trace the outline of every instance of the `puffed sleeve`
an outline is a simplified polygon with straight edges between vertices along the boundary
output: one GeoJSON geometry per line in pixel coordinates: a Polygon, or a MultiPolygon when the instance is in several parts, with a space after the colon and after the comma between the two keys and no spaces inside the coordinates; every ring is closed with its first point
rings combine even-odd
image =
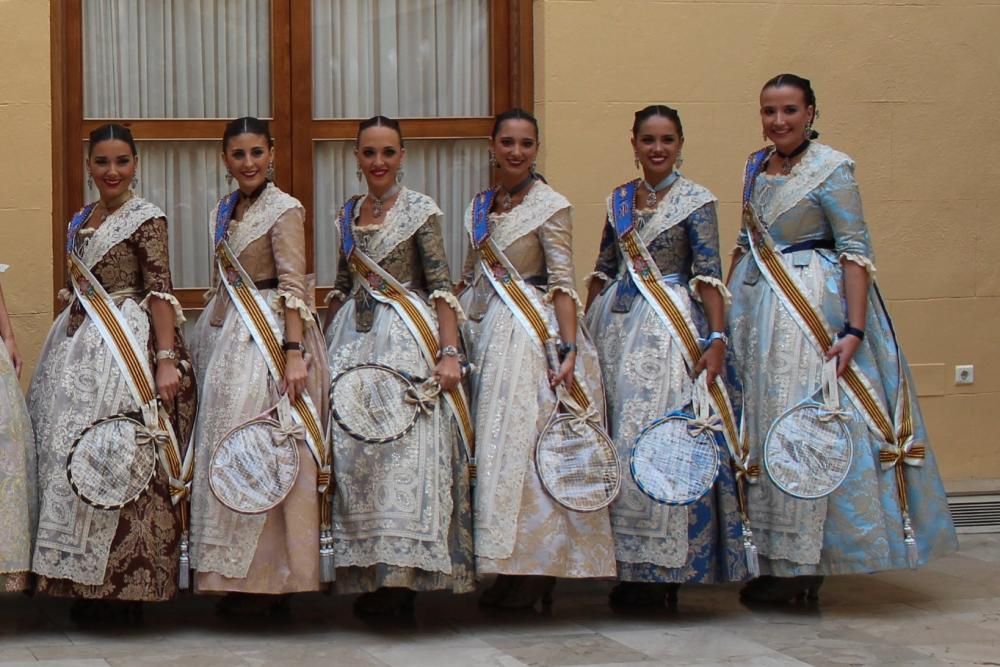
{"type": "Polygon", "coordinates": [[[143,289],[147,293],[140,306],[148,310],[152,298],[156,297],[170,303],[174,310],[176,325],[181,325],[186,321],[181,304],[174,295],[170,271],[167,226],[166,220],[162,218],[153,218],[143,223],[136,231],[133,236],[142,275],[143,289]]]}
{"type": "Polygon", "coordinates": [[[269,231],[278,283],[272,307],[297,310],[305,323],[313,322],[314,298],[312,276],[307,276],[306,269],[304,213],[301,208],[295,207],[287,210],[281,215],[269,231]]]}
{"type": "Polygon", "coordinates": [[[717,210],[715,202],[709,202],[692,212],[684,222],[691,249],[691,272],[692,278],[690,282],[691,293],[696,300],[701,300],[699,288],[702,284],[710,285],[718,289],[727,305],[731,302],[731,294],[722,280],[722,269],[719,248],[719,236],[717,210]]]}
{"type": "Polygon", "coordinates": [[[563,208],[556,213],[538,229],[543,249],[548,277],[548,290],[546,301],[551,301],[556,292],[563,292],[571,296],[576,304],[579,318],[583,316],[583,307],[575,288],[572,252],[572,220],[570,208],[563,208]]]}
{"type": "Polygon", "coordinates": [[[429,294],[429,300],[442,299],[454,310],[460,323],[464,322],[465,316],[459,302],[452,292],[452,282],[441,227],[441,215],[432,215],[427,220],[417,231],[414,236],[423,270],[426,284],[429,294]]]}
{"type": "Polygon", "coordinates": [[[832,228],[836,249],[841,260],[851,261],[864,267],[868,273],[870,279],[874,278],[875,272],[874,255],[869,230],[864,218],[859,188],[855,179],[853,163],[845,162],[836,168],[832,174],[814,192],[832,228]]]}
{"type": "Polygon", "coordinates": [[[593,278],[601,279],[606,283],[612,281],[618,272],[619,258],[616,236],[610,219],[606,219],[602,234],[599,253],[593,272],[587,276],[584,282],[588,287],[593,278]]]}

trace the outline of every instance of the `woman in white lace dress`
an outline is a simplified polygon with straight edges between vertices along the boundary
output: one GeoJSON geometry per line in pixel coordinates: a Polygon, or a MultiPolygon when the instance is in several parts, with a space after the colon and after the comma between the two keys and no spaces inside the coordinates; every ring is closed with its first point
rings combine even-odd
{"type": "Polygon", "coordinates": [[[549,600],[556,578],[612,577],[616,573],[614,551],[608,512],[577,513],[566,509],[548,497],[534,468],[535,444],[556,405],[554,387],[561,383],[571,386],[574,375],[590,392],[594,405],[604,405],[597,353],[577,323],[583,311],[574,286],[571,210],[569,202],[534,174],[534,162],[539,148],[538,123],[531,114],[516,108],[496,117],[491,144],[491,161],[498,172],[499,186],[494,192],[492,207],[477,226],[471,205],[464,219],[471,238],[478,227],[490,237],[537,298],[551,329],[557,330],[563,345],[561,367],[551,372],[540,342],[498,295],[477,253],[471,250],[463,270],[463,305],[470,317],[465,332],[475,370],[472,383],[477,439],[477,484],[474,502],[476,568],[479,574],[498,574],[496,581],[480,600],[483,605],[522,609],[549,600]]]}
{"type": "Polygon", "coordinates": [[[317,492],[317,465],[303,441],[299,440],[299,473],[288,495],[278,506],[262,514],[239,514],[219,503],[209,486],[208,469],[214,447],[232,429],[273,407],[284,393],[293,401],[302,393],[312,397],[323,421],[329,380],[322,336],[314,316],[312,276],[306,274],[304,211],[300,202],[273,185],[273,141],[266,121],[242,117],[229,123],[223,137],[223,161],[239,188],[222,199],[212,217],[212,239],[225,240],[267,304],[284,333],[285,375],[279,383],[272,380],[264,357],[227,290],[216,277],[211,298],[196,325],[192,348],[202,396],[193,441],[196,451],[196,467],[192,506],[192,567],[197,570],[194,586],[199,593],[233,593],[219,602],[221,612],[267,608],[274,613],[287,609],[288,594],[320,589],[319,531],[320,527],[320,498],[317,492]]]}
{"type": "MultiPolygon", "coordinates": [[[[19,383],[23,363],[15,341],[14,331],[0,287],[0,592],[27,590],[31,584],[30,572],[31,550],[37,519],[37,507],[35,450],[30,420],[19,383]]],[[[8,269],[8,265],[0,264],[0,274],[8,269]]]]}
{"type": "MultiPolygon", "coordinates": [[[[400,186],[405,149],[398,122],[378,115],[360,123],[356,147],[359,177],[364,177],[369,193],[348,199],[338,217],[341,241],[336,286],[329,296],[326,336],[332,378],[351,365],[370,362],[384,364],[420,377],[437,376],[443,392],[458,387],[460,377],[458,322],[464,317],[453,292],[441,229],[442,212],[430,197],[400,186]],[[427,304],[425,320],[441,351],[435,366],[430,363],[426,344],[375,286],[391,279],[409,299],[427,304]],[[384,280],[372,280],[372,273],[360,274],[350,255],[360,253],[385,273],[384,280]]],[[[442,398],[430,415],[422,415],[405,436],[388,444],[372,445],[355,440],[338,427],[333,428],[334,466],[336,489],[334,501],[334,539],[337,592],[362,593],[354,607],[361,614],[391,614],[410,610],[417,591],[442,589],[460,593],[474,588],[468,459],[453,406],[442,398]]]]}

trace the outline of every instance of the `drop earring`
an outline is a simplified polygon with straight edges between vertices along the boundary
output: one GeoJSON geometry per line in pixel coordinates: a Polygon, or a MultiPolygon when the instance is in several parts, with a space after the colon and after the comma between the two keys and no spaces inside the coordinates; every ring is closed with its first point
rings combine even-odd
{"type": "Polygon", "coordinates": [[[266,179],[269,181],[273,181],[275,176],[275,172],[274,165],[273,161],[269,162],[266,174],[266,179]]]}
{"type": "Polygon", "coordinates": [[[87,181],[88,189],[94,189],[94,183],[92,175],[88,172],[87,181]]]}
{"type": "Polygon", "coordinates": [[[225,175],[225,179],[227,183],[228,186],[232,186],[234,178],[231,172],[227,170],[226,174],[225,175]]]}
{"type": "Polygon", "coordinates": [[[405,173],[403,168],[399,168],[397,172],[395,177],[395,181],[397,184],[401,184],[403,180],[404,174],[405,173]]]}
{"type": "Polygon", "coordinates": [[[675,162],[674,169],[675,171],[681,169],[679,168],[683,165],[684,159],[681,151],[679,151],[675,162]]]}
{"type": "Polygon", "coordinates": [[[491,150],[488,154],[488,163],[491,168],[499,168],[499,164],[496,158],[495,153],[491,150]]]}
{"type": "Polygon", "coordinates": [[[140,187],[140,179],[138,171],[136,171],[130,185],[130,190],[135,191],[140,187]]]}
{"type": "Polygon", "coordinates": [[[641,165],[640,166],[640,161],[637,154],[635,154],[634,157],[634,163],[636,170],[639,170],[641,165]]]}
{"type": "Polygon", "coordinates": [[[536,178],[537,180],[537,161],[533,161],[530,168],[530,174],[532,178],[536,178]]]}
{"type": "Polygon", "coordinates": [[[356,177],[359,182],[359,184],[362,180],[363,175],[362,171],[360,167],[359,166],[356,170],[356,177]]]}

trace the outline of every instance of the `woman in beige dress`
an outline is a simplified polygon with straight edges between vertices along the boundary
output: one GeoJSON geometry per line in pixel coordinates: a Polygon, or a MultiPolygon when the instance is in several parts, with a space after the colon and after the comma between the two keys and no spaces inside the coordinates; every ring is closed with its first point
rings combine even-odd
{"type": "MultiPolygon", "coordinates": [[[[477,440],[477,485],[474,497],[475,552],[478,574],[499,574],[493,586],[481,598],[482,605],[521,608],[548,601],[556,578],[614,577],[617,572],[608,510],[580,514],[561,507],[545,493],[534,467],[535,444],[556,405],[554,387],[560,383],[571,384],[575,373],[599,407],[604,402],[597,353],[578,325],[583,310],[576,292],[572,253],[571,205],[533,172],[539,144],[537,120],[527,112],[516,108],[497,116],[491,139],[491,160],[500,181],[488,217],[490,236],[542,303],[551,328],[557,329],[563,344],[561,368],[550,372],[542,348],[495,291],[476,252],[470,251],[463,272],[463,305],[469,319],[464,331],[475,371],[472,381],[472,398],[477,440]]],[[[466,228],[473,234],[473,206],[465,213],[466,228]]]]}
{"type": "Polygon", "coordinates": [[[220,602],[220,612],[266,607],[273,612],[285,611],[289,594],[320,589],[319,537],[321,501],[317,492],[317,465],[300,439],[298,478],[284,502],[263,514],[241,514],[226,508],[215,498],[208,482],[209,463],[216,444],[232,429],[273,407],[285,392],[292,401],[303,392],[313,398],[325,429],[325,401],[329,380],[324,341],[314,316],[312,276],[306,276],[304,210],[300,202],[273,185],[273,141],[266,121],[242,117],[228,124],[223,139],[223,162],[239,188],[222,200],[212,216],[212,235],[220,243],[224,238],[284,329],[285,374],[282,383],[271,381],[264,357],[218,275],[209,301],[197,324],[192,345],[199,384],[203,388],[193,442],[197,450],[192,512],[192,567],[196,570],[195,587],[198,593],[239,593],[220,602]],[[262,598],[251,594],[283,595],[279,598],[262,598]]]}
{"type": "MultiPolygon", "coordinates": [[[[30,569],[32,544],[37,520],[37,502],[35,450],[30,420],[18,380],[21,375],[22,363],[1,287],[0,289],[0,592],[27,590],[31,584],[30,569]]],[[[0,264],[0,274],[8,269],[8,265],[0,264]]]]}

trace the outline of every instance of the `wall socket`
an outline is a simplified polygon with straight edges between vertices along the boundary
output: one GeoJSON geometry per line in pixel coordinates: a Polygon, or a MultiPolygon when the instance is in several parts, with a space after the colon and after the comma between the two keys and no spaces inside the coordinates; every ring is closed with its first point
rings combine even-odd
{"type": "Polygon", "coordinates": [[[955,385],[970,385],[974,383],[974,365],[957,365],[955,368],[955,385]]]}

